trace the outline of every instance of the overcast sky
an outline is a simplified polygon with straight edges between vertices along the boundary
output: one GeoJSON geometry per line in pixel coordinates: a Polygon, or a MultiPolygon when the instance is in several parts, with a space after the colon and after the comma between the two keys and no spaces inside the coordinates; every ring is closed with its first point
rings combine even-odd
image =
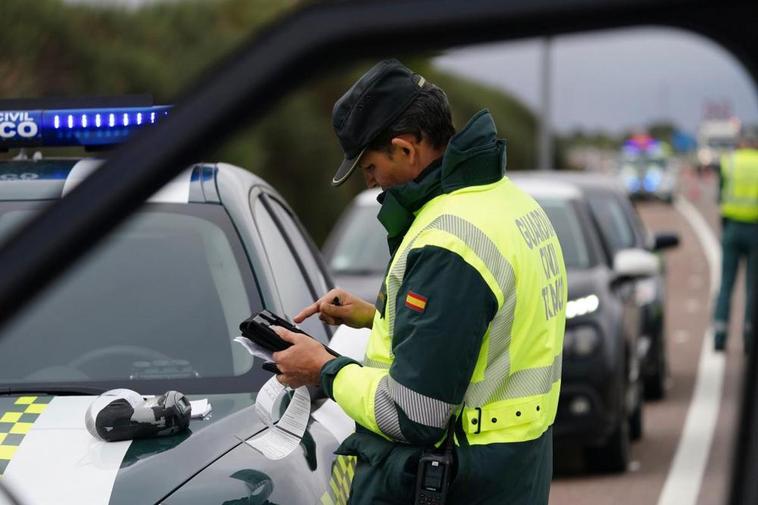
{"type": "MultiPolygon", "coordinates": [[[[647,28],[616,30],[587,35],[554,37],[552,45],[553,82],[551,88],[553,103],[551,122],[553,127],[563,132],[577,128],[593,131],[606,130],[615,133],[632,128],[641,128],[654,121],[669,120],[693,134],[702,118],[706,102],[713,101],[728,104],[733,114],[744,122],[758,123],[758,97],[753,82],[735,58],[711,41],[685,31],[670,29],[647,28]]],[[[435,60],[440,67],[492,85],[513,94],[535,111],[540,111],[540,65],[544,42],[532,39],[527,41],[472,46],[450,51],[435,60]]],[[[149,2],[182,0],[63,0],[71,2],[109,3],[135,7],[149,2]]]]}
{"type": "MultiPolygon", "coordinates": [[[[552,124],[562,132],[578,127],[588,130],[606,129],[617,132],[627,128],[643,126],[653,121],[670,119],[693,134],[702,117],[706,100],[728,102],[734,115],[747,122],[758,123],[758,101],[755,88],[747,73],[731,55],[711,41],[684,31],[652,28],[617,30],[599,34],[556,37],[552,44],[553,81],[551,91],[553,99],[552,124]]],[[[544,42],[537,40],[519,42],[479,45],[451,51],[435,60],[440,67],[498,87],[514,94],[534,110],[540,109],[540,64],[544,42]]]]}

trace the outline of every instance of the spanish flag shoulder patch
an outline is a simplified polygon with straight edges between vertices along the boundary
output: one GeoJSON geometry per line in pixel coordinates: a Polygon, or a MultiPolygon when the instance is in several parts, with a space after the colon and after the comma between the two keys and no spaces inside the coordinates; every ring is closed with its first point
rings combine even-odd
{"type": "Polygon", "coordinates": [[[405,301],[405,306],[415,311],[420,313],[424,312],[428,300],[427,298],[412,291],[408,291],[405,301]]]}

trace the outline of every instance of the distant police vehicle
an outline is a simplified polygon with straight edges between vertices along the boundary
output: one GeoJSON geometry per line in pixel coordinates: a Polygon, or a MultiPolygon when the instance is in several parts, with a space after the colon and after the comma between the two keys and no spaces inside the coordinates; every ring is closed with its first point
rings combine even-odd
{"type": "MultiPolygon", "coordinates": [[[[157,193],[122,226],[3,329],[0,341],[0,476],[25,504],[243,503],[256,504],[308,504],[345,503],[355,460],[334,457],[333,451],[355,426],[332,401],[313,397],[305,433],[297,439],[293,451],[276,458],[241,442],[269,429],[256,412],[257,392],[272,375],[261,370],[261,362],[234,341],[241,321],[263,308],[285,315],[293,315],[331,287],[331,280],[314,246],[288,205],[272,187],[248,171],[223,163],[197,163],[157,193]],[[96,395],[113,388],[127,388],[148,396],[176,389],[192,399],[209,399],[212,409],[206,417],[191,420],[189,430],[174,436],[108,443],[90,436],[85,427],[85,414],[96,395]]],[[[22,108],[4,104],[0,117],[0,150],[13,150],[0,165],[0,242],[52,200],[64,198],[101,163],[93,158],[52,158],[14,153],[16,148],[80,146],[102,148],[123,141],[134,131],[161,120],[171,109],[165,106],[119,107],[111,103],[96,107],[22,108]]],[[[302,329],[326,344],[334,335],[314,317],[302,329]]]]}
{"type": "Polygon", "coordinates": [[[678,184],[678,171],[668,145],[647,135],[635,135],[624,143],[621,154],[619,176],[629,195],[633,198],[654,198],[668,203],[672,203],[676,193],[678,184]]]}

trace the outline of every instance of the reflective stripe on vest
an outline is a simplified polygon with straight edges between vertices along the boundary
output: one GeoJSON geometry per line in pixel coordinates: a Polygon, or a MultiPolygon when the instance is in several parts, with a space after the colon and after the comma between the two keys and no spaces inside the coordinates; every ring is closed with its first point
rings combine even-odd
{"type": "Polygon", "coordinates": [[[374,414],[377,426],[386,434],[397,440],[406,441],[400,428],[397,407],[398,405],[410,420],[422,425],[437,428],[444,428],[457,406],[423,395],[412,390],[395,381],[388,373],[379,382],[374,398],[374,414]]]}
{"type": "Polygon", "coordinates": [[[723,184],[720,207],[722,216],[735,220],[745,222],[758,222],[758,150],[752,149],[740,149],[729,155],[722,156],[721,169],[723,184]]]}
{"type": "MultiPolygon", "coordinates": [[[[512,267],[500,253],[494,243],[479,229],[458,216],[442,215],[430,223],[422,232],[435,229],[449,233],[462,241],[477,256],[481,259],[494,277],[501,292],[499,299],[504,299],[491,324],[489,334],[490,338],[485,380],[471,384],[465,395],[464,402],[469,405],[481,405],[497,394],[498,386],[502,384],[502,378],[510,373],[510,360],[508,350],[516,300],[515,279],[512,267]]],[[[415,242],[414,238],[390,270],[387,280],[387,296],[388,302],[387,319],[390,335],[394,335],[395,307],[398,292],[405,274],[407,257],[415,242]]]]}

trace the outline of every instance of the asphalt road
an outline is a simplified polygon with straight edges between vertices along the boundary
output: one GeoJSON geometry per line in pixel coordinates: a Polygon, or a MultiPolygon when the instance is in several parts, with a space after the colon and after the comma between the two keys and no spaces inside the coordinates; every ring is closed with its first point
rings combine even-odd
{"type": "Polygon", "coordinates": [[[744,298],[744,280],[739,281],[733,301],[733,322],[725,356],[711,352],[712,341],[708,332],[712,310],[712,293],[718,281],[718,271],[714,282],[712,269],[720,270],[718,244],[718,211],[715,203],[716,181],[711,177],[697,177],[687,170],[682,177],[680,197],[685,200],[674,205],[652,202],[641,203],[637,208],[650,231],[677,231],[681,239],[680,247],[667,253],[666,342],[670,368],[669,386],[664,400],[645,403],[643,439],[633,444],[633,458],[625,474],[589,474],[575,455],[559,454],[550,499],[551,505],[577,504],[692,505],[725,504],[728,498],[729,473],[739,404],[741,381],[745,359],[740,338],[744,298]],[[710,242],[702,237],[711,233],[710,242]],[[713,418],[712,429],[707,421],[713,418]]]}

